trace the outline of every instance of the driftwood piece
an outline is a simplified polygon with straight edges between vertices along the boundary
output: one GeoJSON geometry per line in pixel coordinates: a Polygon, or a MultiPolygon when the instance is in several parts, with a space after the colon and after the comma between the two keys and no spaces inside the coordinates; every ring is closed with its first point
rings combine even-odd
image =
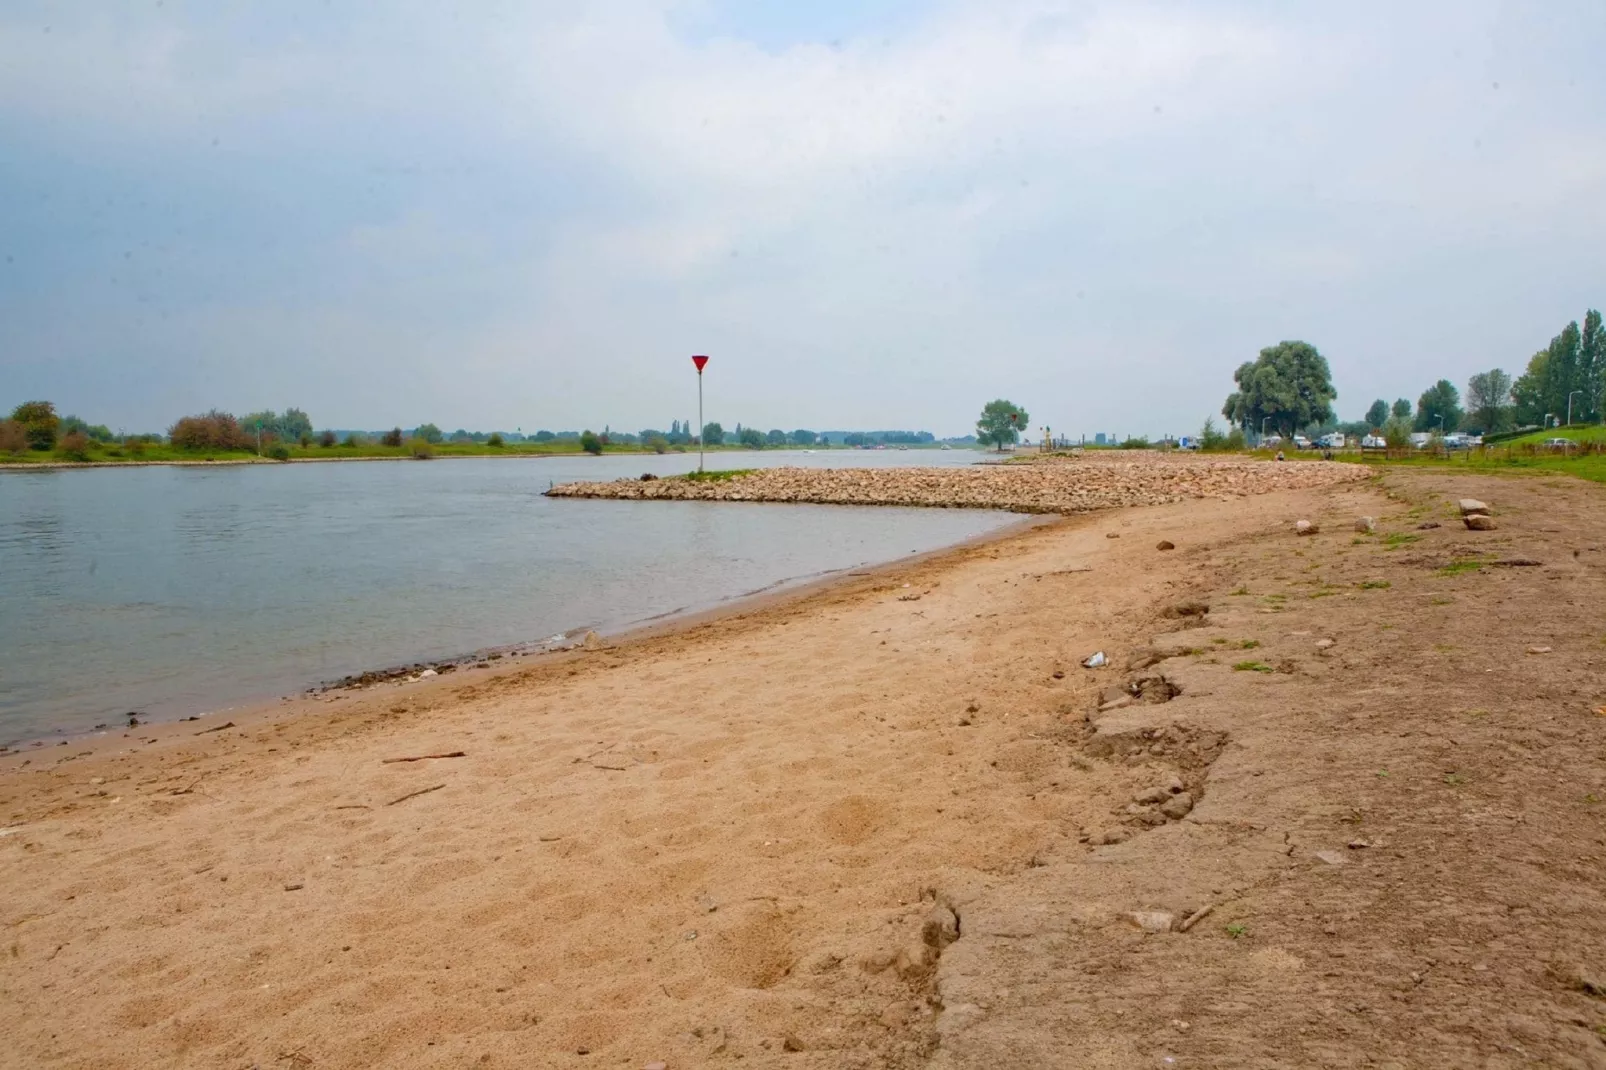
{"type": "Polygon", "coordinates": [[[399,797],[386,803],[385,806],[395,805],[415,797],[433,792],[444,788],[446,785],[442,783],[414,791],[399,797]]]}
{"type": "Polygon", "coordinates": [[[382,760],[382,764],[406,763],[426,760],[459,758],[466,756],[466,752],[461,751],[448,752],[402,757],[390,758],[382,760]]]}

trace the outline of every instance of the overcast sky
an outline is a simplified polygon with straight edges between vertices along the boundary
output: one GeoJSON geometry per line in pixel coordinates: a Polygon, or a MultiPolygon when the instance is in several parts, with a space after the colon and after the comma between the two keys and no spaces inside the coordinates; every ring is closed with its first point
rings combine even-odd
{"type": "Polygon", "coordinates": [[[186,411],[303,406],[319,426],[660,427],[697,414],[690,353],[709,352],[708,418],[768,427],[906,427],[965,434],[985,400],[1004,395],[1069,434],[1187,432],[1220,409],[1236,365],[1283,338],[1315,343],[1333,365],[1341,416],[1497,365],[1514,373],[1567,322],[1606,300],[1606,5],[1599,0],[1288,3],[1258,0],[1157,3],[868,0],[589,0],[585,3],[136,0],[119,3],[9,1],[0,7],[0,407],[37,396],[112,428],[161,429],[186,411]]]}

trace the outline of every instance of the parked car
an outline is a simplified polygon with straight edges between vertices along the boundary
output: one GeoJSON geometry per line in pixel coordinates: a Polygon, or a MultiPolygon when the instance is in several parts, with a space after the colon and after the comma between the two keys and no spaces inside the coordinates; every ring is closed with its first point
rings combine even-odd
{"type": "Polygon", "coordinates": [[[1543,442],[1543,447],[1549,449],[1558,449],[1565,450],[1575,448],[1576,443],[1569,439],[1560,437],[1552,437],[1543,442]]]}
{"type": "Polygon", "coordinates": [[[1301,434],[1294,434],[1292,440],[1295,448],[1299,450],[1303,450],[1311,448],[1311,442],[1301,434]]]}
{"type": "Polygon", "coordinates": [[[1430,443],[1432,436],[1430,433],[1422,432],[1412,432],[1409,437],[1411,445],[1415,448],[1424,448],[1430,443]]]}
{"type": "Polygon", "coordinates": [[[1360,444],[1362,449],[1384,449],[1387,445],[1386,441],[1383,437],[1374,435],[1369,435],[1362,437],[1360,444]]]}
{"type": "Polygon", "coordinates": [[[1281,446],[1283,442],[1282,436],[1275,434],[1264,437],[1261,443],[1262,448],[1277,448],[1281,446]]]}

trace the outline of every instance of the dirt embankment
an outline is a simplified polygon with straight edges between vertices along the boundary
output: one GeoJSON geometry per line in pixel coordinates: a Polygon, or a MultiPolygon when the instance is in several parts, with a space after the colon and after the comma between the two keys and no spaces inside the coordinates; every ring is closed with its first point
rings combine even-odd
{"type": "Polygon", "coordinates": [[[1408,474],[1385,484],[1208,500],[1074,519],[681,632],[473,681],[455,679],[310,704],[311,714],[103,756],[53,755],[0,761],[0,896],[10,949],[0,960],[6,1067],[457,1066],[1063,1067],[1606,1066],[1606,878],[1606,648],[1601,647],[1606,529],[1602,490],[1590,484],[1408,474]],[[1490,502],[1498,529],[1468,533],[1448,513],[1459,496],[1490,502]],[[1348,530],[1359,513],[1379,518],[1376,536],[1348,530]],[[1321,521],[1320,535],[1293,536],[1299,517],[1321,521]],[[1098,649],[1111,667],[1080,667],[1098,649]]]}
{"type": "Polygon", "coordinates": [[[1136,451],[1082,455],[1069,462],[1048,458],[1041,463],[930,468],[761,469],[726,479],[649,478],[563,484],[548,491],[548,496],[637,500],[694,500],[1005,509],[1019,512],[1073,514],[1115,507],[1169,504],[1194,499],[1233,497],[1326,486],[1367,479],[1371,473],[1363,466],[1328,462],[1288,463],[1136,451]]]}

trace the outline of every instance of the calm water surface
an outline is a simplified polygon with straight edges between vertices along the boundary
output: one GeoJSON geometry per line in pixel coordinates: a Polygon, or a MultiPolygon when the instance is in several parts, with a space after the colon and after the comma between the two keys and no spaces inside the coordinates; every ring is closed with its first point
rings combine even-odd
{"type": "MultiPolygon", "coordinates": [[[[786,505],[555,500],[540,496],[550,482],[683,472],[696,467],[695,454],[659,457],[479,459],[204,468],[165,467],[0,473],[0,743],[88,729],[136,709],[169,718],[281,694],[358,671],[546,639],[587,629],[614,630],[664,614],[709,606],[758,589],[961,541],[1018,519],[991,512],[786,505]]],[[[976,461],[974,452],[910,451],[722,455],[709,466],[962,464],[976,461]]]]}

